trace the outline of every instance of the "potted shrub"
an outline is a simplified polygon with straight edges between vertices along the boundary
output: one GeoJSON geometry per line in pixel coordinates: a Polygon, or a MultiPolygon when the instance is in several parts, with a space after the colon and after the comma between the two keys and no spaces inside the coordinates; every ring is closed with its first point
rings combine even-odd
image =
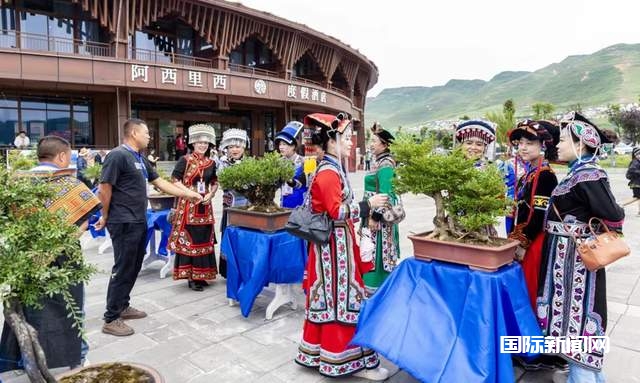
{"type": "Polygon", "coordinates": [[[276,192],[285,181],[291,179],[294,175],[294,166],[292,162],[284,159],[276,152],[267,154],[261,158],[247,158],[238,164],[226,168],[218,174],[218,181],[224,189],[233,189],[245,195],[249,202],[249,206],[242,208],[228,208],[228,224],[266,231],[274,231],[284,228],[291,210],[279,207],[274,201],[276,192]]]}
{"type": "Polygon", "coordinates": [[[82,315],[69,291],[69,287],[88,281],[95,268],[85,263],[77,236],[78,229],[60,216],[52,213],[44,207],[44,201],[54,195],[52,189],[45,182],[37,182],[29,177],[20,177],[0,166],[0,182],[3,186],[0,191],[0,298],[3,303],[4,318],[15,334],[18,342],[26,373],[32,382],[52,382],[56,381],[48,370],[45,354],[39,342],[37,332],[27,321],[24,314],[25,307],[41,308],[43,298],[61,294],[77,327],[82,329],[82,315]],[[50,266],[55,260],[57,267],[50,266]]]}
{"type": "Polygon", "coordinates": [[[488,228],[497,223],[497,218],[506,215],[512,205],[511,201],[505,198],[505,188],[503,176],[495,166],[490,165],[481,170],[475,169],[475,161],[466,159],[460,150],[455,150],[449,154],[437,154],[432,141],[415,142],[411,137],[399,137],[392,145],[392,150],[399,165],[396,171],[395,187],[398,193],[424,194],[434,199],[436,207],[433,231],[409,236],[414,245],[415,257],[425,259],[436,259],[464,264],[480,269],[493,270],[512,261],[518,242],[502,238],[496,238],[488,228]]]}

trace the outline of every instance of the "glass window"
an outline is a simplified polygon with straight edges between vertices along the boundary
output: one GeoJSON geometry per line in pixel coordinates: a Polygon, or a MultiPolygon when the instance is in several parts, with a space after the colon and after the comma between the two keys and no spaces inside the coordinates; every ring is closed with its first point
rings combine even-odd
{"type": "Polygon", "coordinates": [[[177,38],[176,45],[176,53],[182,55],[193,56],[193,30],[190,26],[186,25],[182,25],[178,24],[176,30],[177,38]]]}
{"type": "Polygon", "coordinates": [[[74,108],[73,118],[74,144],[75,146],[88,145],[92,145],[93,143],[92,127],[90,113],[86,112],[76,112],[74,108]]]}
{"type": "Polygon", "coordinates": [[[80,22],[79,35],[80,40],[85,41],[97,42],[101,41],[100,36],[100,29],[96,21],[83,20],[80,22]]]}
{"type": "Polygon", "coordinates": [[[18,113],[17,109],[10,108],[6,108],[2,106],[2,102],[0,100],[0,145],[9,145],[13,143],[15,136],[16,132],[19,131],[18,113]]]}
{"type": "Polygon", "coordinates": [[[74,112],[82,111],[87,112],[89,111],[89,104],[86,102],[79,101],[75,101],[73,107],[74,112]]]}
{"type": "Polygon", "coordinates": [[[47,110],[54,110],[69,111],[71,108],[71,104],[67,101],[48,101],[47,104],[47,110]]]}
{"type": "Polygon", "coordinates": [[[22,12],[21,15],[21,44],[22,48],[33,50],[42,50],[46,51],[49,50],[49,42],[47,37],[48,31],[48,17],[45,15],[22,12]]]}
{"type": "Polygon", "coordinates": [[[45,133],[47,135],[55,135],[66,139],[71,142],[71,135],[70,116],[71,116],[69,111],[53,111],[47,110],[47,119],[45,133]]]}
{"type": "Polygon", "coordinates": [[[45,135],[46,114],[46,110],[39,110],[21,109],[23,126],[27,132],[32,142],[36,142],[45,135]]]}
{"type": "Polygon", "coordinates": [[[22,108],[33,109],[39,109],[46,110],[47,106],[47,104],[43,101],[45,100],[35,99],[26,99],[21,102],[21,106],[22,108]]]}
{"type": "Polygon", "coordinates": [[[15,13],[14,9],[10,8],[0,8],[0,29],[4,31],[11,30],[16,30],[15,13]]]}
{"type": "Polygon", "coordinates": [[[9,108],[17,108],[18,106],[18,102],[16,99],[0,98],[0,107],[9,108]]]}

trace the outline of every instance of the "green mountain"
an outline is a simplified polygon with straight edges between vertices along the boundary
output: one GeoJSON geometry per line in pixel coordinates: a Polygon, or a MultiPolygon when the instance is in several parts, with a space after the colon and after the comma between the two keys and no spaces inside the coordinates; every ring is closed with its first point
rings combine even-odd
{"type": "Polygon", "coordinates": [[[489,81],[477,80],[451,80],[442,86],[426,87],[406,87],[385,89],[376,97],[367,98],[366,113],[368,121],[378,121],[387,127],[420,125],[428,121],[458,117],[464,115],[480,117],[490,110],[501,110],[503,102],[510,98],[514,100],[518,115],[527,114],[531,109],[532,104],[538,102],[549,102],[555,105],[558,111],[563,111],[572,105],[579,104],[584,107],[636,101],[640,92],[640,44],[618,44],[588,55],[569,56],[559,63],[555,63],[533,72],[513,71],[499,73],[489,81]]]}

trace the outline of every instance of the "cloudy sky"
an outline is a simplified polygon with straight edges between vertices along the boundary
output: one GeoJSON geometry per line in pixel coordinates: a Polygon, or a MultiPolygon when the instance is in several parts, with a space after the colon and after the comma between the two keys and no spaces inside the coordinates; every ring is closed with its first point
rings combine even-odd
{"type": "Polygon", "coordinates": [[[617,43],[640,43],[640,2],[629,0],[438,0],[431,1],[419,0],[241,0],[242,4],[298,22],[335,37],[357,49],[375,62],[380,72],[379,82],[368,94],[372,97],[385,88],[403,86],[428,86],[441,85],[450,79],[489,79],[499,72],[507,70],[535,70],[574,54],[588,54],[617,43]]]}

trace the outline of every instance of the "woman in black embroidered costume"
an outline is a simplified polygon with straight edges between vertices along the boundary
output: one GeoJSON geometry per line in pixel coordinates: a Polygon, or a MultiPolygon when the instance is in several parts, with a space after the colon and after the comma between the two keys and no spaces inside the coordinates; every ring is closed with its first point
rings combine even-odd
{"type": "MultiPolygon", "coordinates": [[[[540,326],[546,336],[561,337],[605,337],[607,320],[606,283],[605,269],[592,272],[587,270],[578,253],[572,235],[582,238],[589,236],[587,223],[591,217],[599,217],[610,229],[621,231],[625,212],[616,202],[611,192],[607,174],[597,163],[597,153],[602,144],[610,142],[609,138],[592,123],[577,112],[572,112],[561,121],[561,134],[558,146],[558,160],[569,162],[569,172],[554,190],[550,199],[545,226],[547,237],[543,248],[537,304],[537,314],[540,326]]],[[[555,352],[569,361],[569,383],[599,383],[605,381],[602,372],[604,351],[602,345],[590,344],[582,350],[573,349],[564,342],[557,342],[558,346],[555,352]]],[[[594,227],[599,231],[603,228],[594,227]]]]}
{"type": "Polygon", "coordinates": [[[203,203],[195,203],[182,198],[178,199],[170,240],[170,248],[176,253],[173,279],[188,279],[188,286],[196,291],[203,291],[203,287],[207,285],[206,281],[215,279],[217,272],[214,250],[215,237],[213,208],[211,201],[218,188],[215,162],[210,158],[209,154],[215,140],[215,132],[212,126],[200,124],[189,127],[189,143],[192,153],[181,157],[173,170],[172,177],[173,182],[177,185],[197,192],[203,196],[203,203]]]}
{"type": "Polygon", "coordinates": [[[558,183],[557,178],[548,162],[558,159],[556,146],[559,141],[559,127],[550,121],[542,121],[524,120],[508,133],[509,139],[518,149],[518,156],[526,166],[527,172],[518,180],[515,190],[516,213],[515,218],[515,226],[508,237],[520,241],[517,255],[521,261],[532,307],[535,311],[542,247],[544,240],[544,230],[543,221],[551,193],[558,183]]]}

